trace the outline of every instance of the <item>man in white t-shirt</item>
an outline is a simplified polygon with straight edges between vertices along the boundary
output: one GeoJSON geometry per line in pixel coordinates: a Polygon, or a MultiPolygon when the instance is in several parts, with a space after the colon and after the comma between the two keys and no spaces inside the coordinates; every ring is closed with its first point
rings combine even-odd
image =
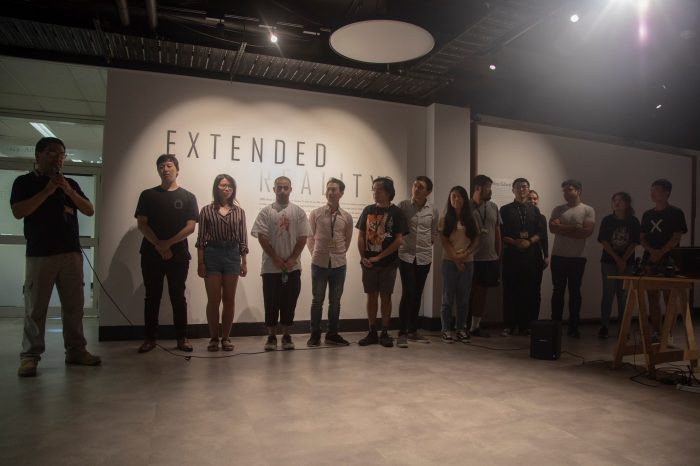
{"type": "Polygon", "coordinates": [[[582,183],[576,180],[568,179],[563,182],[561,186],[566,203],[553,209],[549,223],[550,230],[555,236],[551,256],[551,271],[553,286],[553,290],[551,302],[552,310],[552,320],[561,322],[563,313],[565,291],[568,285],[569,293],[569,313],[568,336],[580,339],[580,334],[578,329],[582,299],[581,292],[581,285],[586,263],[585,251],[586,239],[593,234],[595,222],[595,213],[593,208],[581,202],[582,183]]]}
{"type": "Polygon", "coordinates": [[[276,327],[279,320],[283,327],[282,347],[286,350],[295,349],[289,331],[293,323],[296,304],[301,288],[301,265],[299,257],[305,246],[311,230],[305,211],[288,200],[292,189],[290,178],[282,176],[275,180],[273,189],[277,200],[260,211],[251,230],[252,236],[257,238],[263,250],[262,270],[263,290],[265,313],[265,324],[268,330],[268,336],[264,348],[267,352],[277,349],[276,327]]]}

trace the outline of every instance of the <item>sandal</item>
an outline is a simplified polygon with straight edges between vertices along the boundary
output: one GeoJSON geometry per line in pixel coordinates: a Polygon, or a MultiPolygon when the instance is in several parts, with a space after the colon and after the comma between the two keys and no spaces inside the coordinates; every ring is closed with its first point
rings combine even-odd
{"type": "Polygon", "coordinates": [[[209,343],[207,347],[207,350],[211,352],[215,352],[219,350],[219,342],[218,338],[214,339],[210,339],[209,343]]]}
{"type": "Polygon", "coordinates": [[[226,351],[232,351],[234,350],[234,346],[230,340],[231,339],[226,338],[224,339],[222,339],[221,344],[223,350],[226,351]]]}

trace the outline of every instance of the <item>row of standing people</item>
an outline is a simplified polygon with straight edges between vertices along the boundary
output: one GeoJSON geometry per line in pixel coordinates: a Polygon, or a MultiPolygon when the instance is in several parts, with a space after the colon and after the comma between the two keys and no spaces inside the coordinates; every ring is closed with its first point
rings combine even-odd
{"type": "MultiPolygon", "coordinates": [[[[500,208],[504,249],[502,260],[504,316],[505,327],[502,334],[506,336],[516,332],[529,333],[529,323],[538,319],[540,310],[540,290],[543,270],[550,264],[552,281],[551,320],[562,321],[566,291],[568,291],[569,309],[568,336],[580,338],[579,326],[582,301],[581,287],[587,261],[585,252],[587,239],[594,233],[595,213],[592,207],[582,202],[582,184],[572,178],[561,183],[565,203],[554,208],[548,222],[538,209],[539,197],[525,178],[518,178],[513,183],[514,202],[500,208]],[[547,249],[547,228],[555,235],[550,260],[547,249]]],[[[632,274],[637,246],[642,246],[644,252],[641,259],[645,273],[658,273],[667,262],[671,250],[678,245],[683,234],[688,233],[683,211],[669,203],[673,183],[663,178],[653,181],[649,195],[654,207],[644,212],[641,222],[635,217],[631,196],[625,192],[616,192],[611,199],[611,213],[602,219],[597,239],[603,249],[600,260],[603,296],[600,305],[601,325],[597,336],[608,338],[613,301],[617,297],[618,317],[622,318],[627,294],[622,288],[622,281],[609,279],[613,275],[632,274]]],[[[651,323],[657,338],[661,322],[660,292],[651,290],[648,294],[651,323]]]]}
{"type": "MultiPolygon", "coordinates": [[[[398,268],[403,286],[399,316],[398,346],[407,347],[408,341],[427,342],[418,332],[418,316],[423,290],[432,262],[434,242],[439,235],[443,250],[442,334],[445,341],[468,340],[469,335],[488,336],[479,325],[484,313],[487,289],[499,283],[499,260],[503,266],[505,335],[517,330],[527,331],[529,322],[538,317],[542,271],[548,266],[546,221],[536,208],[538,197],[522,177],[513,182],[514,202],[499,209],[490,201],[492,180],[482,174],[474,178],[471,199],[460,185],[451,189],[442,219],[427,198],[434,188],[430,179],[421,175],[413,182],[411,198],[392,205],[395,192],[392,179],[384,177],[373,180],[374,203],[364,209],[356,225],[370,332],[358,343],[394,346],[388,333],[392,293],[398,268]],[[377,326],[377,314],[381,308],[381,325],[377,326]],[[473,317],[467,326],[467,309],[473,317]]],[[[164,154],[156,162],[161,185],[141,193],[135,215],[144,238],[139,252],[146,294],[144,309],[146,338],[138,351],[146,353],[155,347],[163,282],[167,278],[179,350],[193,351],[187,339],[187,307],[184,288],[191,260],[186,239],[200,222],[197,244],[198,274],[205,280],[211,351],[234,349],[230,339],[237,280],[247,274],[247,233],[244,210],[236,203],[236,182],[228,175],[217,176],[212,191],[214,201],[198,212],[196,197],[176,184],[179,168],[177,158],[164,154]]],[[[61,298],[66,364],[99,365],[101,358],[88,352],[82,328],[83,302],[83,276],[77,214],[94,215],[94,207],[75,181],[62,175],[66,145],[58,138],[42,138],[35,147],[36,169],[14,180],[10,202],[14,216],[24,221],[27,246],[24,331],[19,376],[34,376],[45,347],[44,338],[47,307],[54,284],[61,298]]],[[[276,329],[279,321],[283,326],[282,348],[294,348],[289,332],[301,287],[299,255],[307,245],[312,255],[311,347],[320,344],[322,307],[327,289],[329,297],[327,344],[348,345],[338,332],[340,304],[353,228],[352,217],[339,204],[345,190],[342,180],[331,179],[326,185],[327,204],[307,216],[302,209],[288,201],[292,188],[288,177],[275,179],[275,202],[260,212],[251,231],[263,248],[263,291],[268,338],[264,349],[277,348],[276,329]]],[[[650,269],[662,263],[687,229],[682,210],[668,204],[672,184],[664,179],[653,182],[650,195],[655,206],[644,214],[641,224],[634,218],[629,195],[617,192],[613,197],[613,213],[603,219],[598,238],[604,249],[601,261],[604,290],[601,308],[602,324],[599,336],[606,336],[613,296],[617,295],[620,310],[624,305],[624,293],[607,275],[628,272],[638,243],[644,247],[644,260],[650,269]]],[[[566,286],[570,293],[570,335],[577,336],[580,310],[580,286],[585,266],[585,239],[592,234],[595,221],[593,209],[581,202],[581,184],[572,179],[561,184],[567,203],[554,209],[548,225],[555,238],[552,256],[552,319],[561,320],[566,286]]],[[[660,326],[659,293],[650,293],[650,314],[655,330],[660,326]]]]}
{"type": "MultiPolygon", "coordinates": [[[[565,293],[569,292],[569,336],[580,338],[581,286],[586,263],[586,240],[594,231],[595,213],[592,207],[581,202],[582,184],[570,178],[561,184],[565,203],[554,208],[548,223],[537,207],[540,198],[523,177],[513,181],[514,201],[500,209],[491,201],[492,179],[478,174],[473,180],[471,198],[462,186],[451,188],[442,218],[428,199],[434,186],[427,176],[417,176],[412,186],[412,197],[392,205],[395,192],[392,180],[381,176],[373,182],[374,204],[365,207],[356,226],[369,325],[369,333],[358,342],[362,346],[377,343],[394,346],[388,331],[392,307],[391,298],[398,269],[402,283],[402,294],[399,309],[398,347],[407,347],[408,341],[429,342],[418,331],[418,316],[426,279],[432,263],[434,241],[439,236],[443,250],[441,323],[443,341],[468,341],[471,335],[490,336],[480,327],[488,288],[497,286],[502,261],[504,336],[515,332],[528,333],[530,323],[539,318],[541,299],[540,289],[544,269],[550,265],[547,228],[555,235],[551,257],[552,277],[551,320],[562,321],[565,293]],[[377,326],[377,313],[381,315],[381,323],[377,326]]],[[[352,217],[338,205],[345,189],[342,180],[331,179],[327,185],[327,205],[312,212],[310,216],[311,229],[307,241],[298,230],[281,257],[268,243],[260,225],[303,222],[305,215],[297,208],[294,221],[261,221],[267,214],[261,211],[253,230],[265,252],[282,269],[281,282],[274,282],[276,270],[263,271],[263,297],[273,296],[273,305],[266,303],[266,323],[270,332],[266,349],[276,347],[272,317],[279,311],[287,330],[291,324],[300,287],[300,270],[295,270],[290,295],[275,296],[275,291],[284,291],[288,278],[287,267],[297,268],[299,255],[307,243],[312,254],[312,277],[311,336],[307,344],[314,347],[320,344],[322,307],[327,288],[329,292],[329,327],[325,341],[329,344],[348,344],[338,333],[340,303],[346,270],[346,254],[352,237],[352,217]],[[282,262],[290,248],[293,265],[282,262]],[[266,291],[265,280],[274,280],[266,291]],[[287,299],[287,306],[276,304],[287,299]]],[[[600,337],[607,337],[613,297],[617,295],[620,316],[626,302],[619,281],[609,280],[608,275],[630,273],[638,244],[644,247],[644,262],[650,266],[662,263],[687,229],[682,211],[667,202],[673,185],[664,179],[652,183],[651,195],[656,207],[645,212],[641,223],[635,218],[629,194],[620,191],[612,196],[612,213],[603,219],[598,237],[603,249],[601,260],[603,287],[600,337]]],[[[292,184],[283,176],[274,183],[278,206],[270,206],[275,211],[287,203],[292,184]]],[[[660,320],[659,296],[652,293],[650,300],[652,324],[658,332],[660,320]]],[[[289,333],[284,332],[282,344],[287,350],[293,347],[289,333]]]]}

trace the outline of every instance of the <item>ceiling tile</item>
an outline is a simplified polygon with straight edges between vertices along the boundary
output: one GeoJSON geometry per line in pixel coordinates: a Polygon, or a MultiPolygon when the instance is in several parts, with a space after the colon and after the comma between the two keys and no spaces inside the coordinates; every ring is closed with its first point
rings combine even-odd
{"type": "Polygon", "coordinates": [[[27,95],[15,94],[11,94],[0,92],[1,108],[22,110],[41,111],[42,107],[35,97],[27,95]]]}
{"type": "Polygon", "coordinates": [[[42,107],[42,110],[49,112],[69,114],[80,115],[92,115],[92,111],[88,103],[83,100],[71,100],[63,98],[43,97],[36,97],[42,107]]]}
{"type": "Polygon", "coordinates": [[[69,65],[50,62],[45,62],[29,60],[11,59],[7,59],[4,63],[5,67],[17,81],[21,83],[28,93],[32,95],[62,98],[79,99],[84,98],[70,70],[69,65]]]}

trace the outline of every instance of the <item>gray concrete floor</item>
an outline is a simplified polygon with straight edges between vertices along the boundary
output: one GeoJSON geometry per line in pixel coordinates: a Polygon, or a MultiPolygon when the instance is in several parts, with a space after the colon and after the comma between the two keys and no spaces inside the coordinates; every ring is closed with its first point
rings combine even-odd
{"type": "MultiPolygon", "coordinates": [[[[0,465],[195,465],[432,464],[525,465],[700,465],[700,395],[665,386],[647,387],[629,380],[637,371],[630,366],[611,372],[602,360],[610,362],[614,341],[595,339],[596,327],[584,327],[582,340],[564,340],[563,349],[584,356],[586,362],[567,353],[558,361],[531,360],[526,349],[505,350],[529,346],[527,337],[474,339],[471,345],[443,343],[436,339],[429,345],[414,344],[407,348],[357,347],[304,350],[307,335],[295,335],[296,351],[250,354],[262,351],[262,337],[235,338],[236,356],[223,358],[224,353],[206,353],[206,340],[195,340],[193,358],[187,361],[159,349],[143,356],[135,353],[138,342],[97,343],[97,321],[85,320],[90,350],[104,357],[101,368],[64,366],[60,322],[51,321],[47,335],[48,349],[35,379],[16,377],[21,330],[20,319],[1,319],[0,324],[0,364],[3,376],[0,380],[0,465]]],[[[355,343],[362,335],[345,333],[355,343]]],[[[174,341],[162,341],[163,345],[172,349],[174,341]]],[[[654,381],[641,377],[638,381],[655,385],[654,381]]]]}

